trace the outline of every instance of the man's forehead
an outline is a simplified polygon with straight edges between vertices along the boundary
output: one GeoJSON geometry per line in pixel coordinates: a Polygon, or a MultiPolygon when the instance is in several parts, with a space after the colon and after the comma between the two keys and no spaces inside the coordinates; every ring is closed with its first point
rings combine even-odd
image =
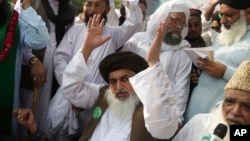
{"type": "Polygon", "coordinates": [[[241,90],[232,89],[228,89],[226,92],[225,98],[226,96],[226,98],[229,97],[237,99],[242,100],[250,101],[250,92],[245,91],[241,90]]]}
{"type": "Polygon", "coordinates": [[[185,16],[185,13],[183,12],[169,12],[168,16],[169,15],[172,15],[170,16],[174,15],[185,16]]]}
{"type": "Polygon", "coordinates": [[[186,17],[185,13],[183,12],[171,12],[167,15],[169,16],[177,18],[181,20],[185,21],[186,17]]]}

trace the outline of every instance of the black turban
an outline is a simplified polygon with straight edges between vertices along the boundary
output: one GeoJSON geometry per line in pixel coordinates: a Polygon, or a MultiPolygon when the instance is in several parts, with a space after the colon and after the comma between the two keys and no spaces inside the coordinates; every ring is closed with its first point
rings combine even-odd
{"type": "Polygon", "coordinates": [[[145,60],[145,59],[138,55],[129,51],[120,51],[110,54],[103,59],[100,63],[99,66],[99,70],[101,75],[106,82],[109,83],[109,73],[120,69],[128,69],[134,72],[135,73],[137,73],[147,68],[148,67],[148,63],[145,60]]]}
{"type": "Polygon", "coordinates": [[[250,1],[248,0],[220,0],[220,4],[224,4],[229,6],[235,9],[242,10],[246,9],[250,7],[250,1]]]}

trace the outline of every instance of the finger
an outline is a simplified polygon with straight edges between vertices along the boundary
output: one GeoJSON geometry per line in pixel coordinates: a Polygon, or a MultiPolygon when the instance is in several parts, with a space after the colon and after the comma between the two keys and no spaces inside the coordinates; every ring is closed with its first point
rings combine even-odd
{"type": "Polygon", "coordinates": [[[104,17],[101,21],[100,25],[99,26],[99,27],[103,27],[105,25],[105,21],[104,17]]]}
{"type": "Polygon", "coordinates": [[[202,70],[206,71],[208,67],[205,63],[198,63],[197,66],[198,64],[198,68],[200,68],[202,70]]]}
{"type": "Polygon", "coordinates": [[[99,24],[101,20],[101,14],[97,14],[95,21],[95,25],[99,25],[99,24]]]}
{"type": "Polygon", "coordinates": [[[16,118],[18,115],[18,109],[20,108],[17,108],[13,110],[13,114],[16,118]]]}
{"type": "Polygon", "coordinates": [[[90,17],[88,22],[87,27],[91,27],[92,22],[93,18],[91,17],[90,17]]]}
{"type": "Polygon", "coordinates": [[[91,23],[92,27],[95,27],[96,25],[95,26],[96,22],[97,14],[94,14],[92,22],[92,25],[91,23]]]}

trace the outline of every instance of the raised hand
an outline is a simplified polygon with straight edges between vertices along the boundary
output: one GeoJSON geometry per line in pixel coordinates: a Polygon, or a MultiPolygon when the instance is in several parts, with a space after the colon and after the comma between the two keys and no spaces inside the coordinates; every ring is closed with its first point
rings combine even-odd
{"type": "Polygon", "coordinates": [[[159,56],[161,48],[163,37],[164,39],[164,34],[166,30],[167,26],[167,22],[165,20],[161,22],[157,30],[157,34],[147,54],[146,59],[149,65],[149,67],[153,66],[155,64],[160,61],[159,56]]]}
{"type": "Polygon", "coordinates": [[[101,21],[101,16],[100,14],[96,15],[96,13],[94,16],[89,19],[87,26],[87,30],[86,35],[84,40],[82,49],[81,50],[84,56],[86,62],[93,49],[97,48],[98,47],[104,43],[112,37],[110,36],[108,36],[102,37],[102,33],[105,22],[105,21],[103,18],[101,21]]]}

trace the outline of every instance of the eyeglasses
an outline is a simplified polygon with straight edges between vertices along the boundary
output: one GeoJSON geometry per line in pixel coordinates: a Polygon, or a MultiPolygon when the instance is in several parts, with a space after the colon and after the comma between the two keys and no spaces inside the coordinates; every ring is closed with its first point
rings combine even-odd
{"type": "Polygon", "coordinates": [[[93,7],[95,9],[99,10],[103,8],[104,6],[105,8],[105,4],[103,3],[93,3],[87,2],[85,6],[86,6],[87,9],[89,9],[93,7]]]}
{"type": "Polygon", "coordinates": [[[171,23],[180,25],[184,27],[187,27],[186,23],[181,21],[181,20],[175,17],[169,16],[168,16],[170,19],[171,23]]]}

